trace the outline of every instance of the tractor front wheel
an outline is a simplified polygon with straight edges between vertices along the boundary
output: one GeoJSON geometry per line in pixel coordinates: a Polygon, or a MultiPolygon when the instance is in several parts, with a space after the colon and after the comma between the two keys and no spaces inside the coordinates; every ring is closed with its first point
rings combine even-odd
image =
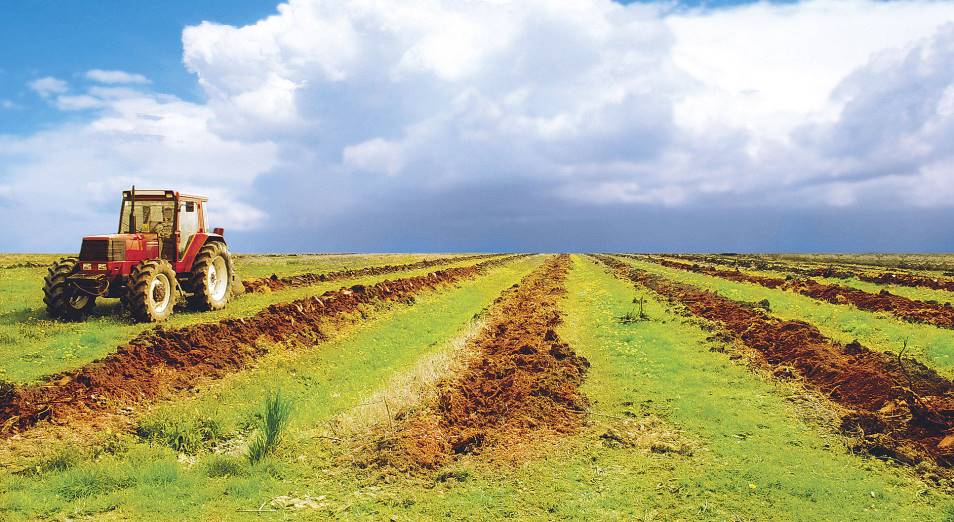
{"type": "Polygon", "coordinates": [[[146,260],[135,266],[131,271],[127,285],[126,303],[133,318],[139,322],[157,322],[165,320],[172,314],[175,303],[176,281],[176,275],[170,263],[164,260],[146,260]]]}
{"type": "Polygon", "coordinates": [[[95,304],[95,296],[85,293],[70,282],[67,278],[75,272],[78,262],[78,258],[68,257],[61,259],[50,266],[48,270],[48,274],[44,279],[44,296],[43,300],[46,305],[48,315],[53,318],[76,321],[83,320],[91,311],[95,304]]]}
{"type": "Polygon", "coordinates": [[[233,279],[233,268],[227,246],[223,243],[213,242],[203,246],[196,256],[189,279],[192,294],[188,301],[192,309],[206,311],[224,309],[229,301],[233,279]]]}

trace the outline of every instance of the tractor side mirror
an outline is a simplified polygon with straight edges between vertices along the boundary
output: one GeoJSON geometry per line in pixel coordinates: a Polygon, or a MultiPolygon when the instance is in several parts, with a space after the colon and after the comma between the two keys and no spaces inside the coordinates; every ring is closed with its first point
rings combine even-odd
{"type": "Polygon", "coordinates": [[[185,203],[185,211],[188,212],[194,212],[195,210],[195,203],[190,201],[185,203]]]}
{"type": "Polygon", "coordinates": [[[224,228],[221,227],[217,227],[213,229],[213,233],[222,236],[220,235],[224,235],[224,228]]]}

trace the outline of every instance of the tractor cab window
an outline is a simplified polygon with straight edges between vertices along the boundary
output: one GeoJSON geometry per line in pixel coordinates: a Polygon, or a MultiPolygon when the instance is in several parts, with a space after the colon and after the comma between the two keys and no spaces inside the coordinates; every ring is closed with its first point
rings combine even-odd
{"type": "Polygon", "coordinates": [[[181,258],[194,235],[200,231],[200,225],[199,206],[194,202],[189,201],[180,203],[179,208],[178,217],[179,229],[180,233],[179,256],[181,258]]]}
{"type": "Polygon", "coordinates": [[[134,206],[128,201],[123,201],[119,231],[121,233],[139,233],[158,234],[164,237],[172,237],[174,230],[174,221],[175,203],[171,201],[150,201],[137,199],[134,206]],[[130,230],[129,215],[132,208],[134,208],[135,220],[135,230],[130,230]]]}

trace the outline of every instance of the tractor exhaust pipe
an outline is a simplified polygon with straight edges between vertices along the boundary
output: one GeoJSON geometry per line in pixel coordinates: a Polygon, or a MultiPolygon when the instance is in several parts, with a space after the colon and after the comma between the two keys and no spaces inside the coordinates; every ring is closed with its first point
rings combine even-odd
{"type": "Polygon", "coordinates": [[[135,187],[133,184],[130,194],[130,211],[128,223],[129,233],[136,233],[137,227],[136,229],[135,208],[135,187]]]}

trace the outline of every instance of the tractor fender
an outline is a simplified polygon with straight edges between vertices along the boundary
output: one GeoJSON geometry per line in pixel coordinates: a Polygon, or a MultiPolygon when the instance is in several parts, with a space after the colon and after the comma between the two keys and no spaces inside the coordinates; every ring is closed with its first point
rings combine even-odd
{"type": "Polygon", "coordinates": [[[196,256],[203,246],[211,242],[219,242],[226,245],[225,238],[218,234],[212,234],[204,232],[199,232],[194,235],[187,248],[181,260],[177,262],[175,268],[177,273],[184,274],[192,271],[192,266],[196,256]]]}

